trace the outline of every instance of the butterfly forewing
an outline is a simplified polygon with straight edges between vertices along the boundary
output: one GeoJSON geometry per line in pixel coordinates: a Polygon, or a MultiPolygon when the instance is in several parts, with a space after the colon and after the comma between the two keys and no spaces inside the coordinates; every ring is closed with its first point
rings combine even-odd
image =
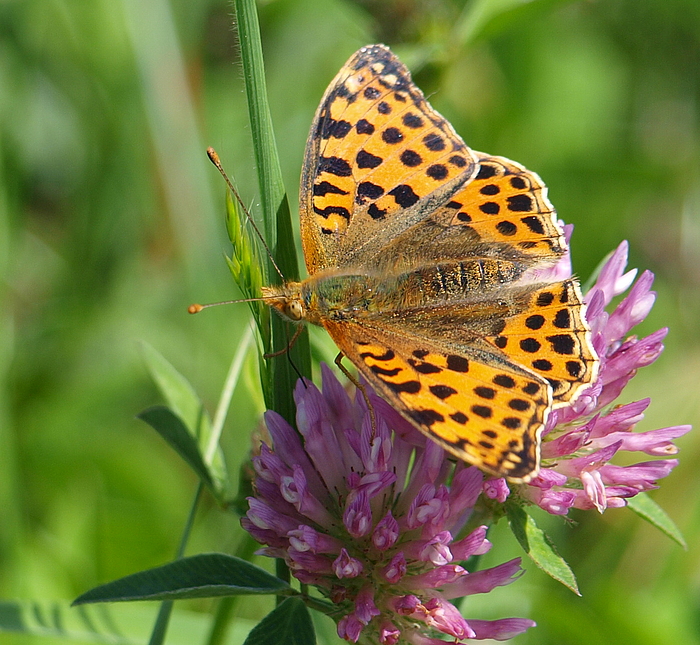
{"type": "Polygon", "coordinates": [[[375,253],[389,239],[409,227],[446,202],[476,171],[475,157],[447,121],[430,107],[422,93],[413,83],[406,67],[384,46],[375,45],[359,50],[344,66],[329,87],[315,116],[307,146],[301,186],[301,215],[302,237],[307,268],[310,275],[324,268],[356,265],[375,253]]]}

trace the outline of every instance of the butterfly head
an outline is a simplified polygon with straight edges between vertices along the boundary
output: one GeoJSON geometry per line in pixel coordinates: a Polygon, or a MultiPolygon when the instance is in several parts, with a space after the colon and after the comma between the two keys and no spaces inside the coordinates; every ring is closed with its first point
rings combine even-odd
{"type": "Polygon", "coordinates": [[[298,322],[303,321],[306,317],[306,307],[302,296],[300,283],[291,282],[281,286],[277,286],[261,287],[262,295],[265,302],[276,310],[285,318],[292,322],[298,322]]]}

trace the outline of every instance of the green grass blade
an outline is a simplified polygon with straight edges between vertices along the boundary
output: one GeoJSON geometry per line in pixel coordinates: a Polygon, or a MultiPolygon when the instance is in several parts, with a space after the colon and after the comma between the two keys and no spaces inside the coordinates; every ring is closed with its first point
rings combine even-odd
{"type": "MultiPolygon", "coordinates": [[[[289,206],[283,183],[265,85],[264,66],[257,13],[254,0],[235,0],[234,4],[238,31],[244,77],[263,214],[265,236],[276,263],[286,280],[297,280],[299,275],[295,247],[290,242],[293,238],[289,206]]],[[[294,406],[292,394],[297,375],[296,370],[305,376],[310,376],[310,354],[307,334],[303,333],[289,353],[288,360],[285,356],[270,361],[268,369],[262,370],[264,381],[263,388],[268,406],[278,412],[289,421],[294,422],[294,406]]],[[[287,324],[274,315],[271,319],[272,331],[272,345],[265,350],[279,351],[285,348],[291,335],[287,324]]],[[[279,282],[280,278],[272,266],[267,266],[268,282],[279,282]]]]}

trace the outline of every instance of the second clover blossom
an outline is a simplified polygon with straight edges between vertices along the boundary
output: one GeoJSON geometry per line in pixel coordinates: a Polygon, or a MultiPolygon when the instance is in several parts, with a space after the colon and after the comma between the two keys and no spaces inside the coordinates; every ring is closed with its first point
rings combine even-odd
{"type": "Polygon", "coordinates": [[[491,548],[483,525],[460,539],[455,539],[469,517],[482,489],[483,475],[478,469],[446,460],[444,450],[422,437],[383,400],[370,394],[376,417],[376,432],[362,400],[353,403],[329,369],[323,365],[323,392],[310,383],[300,381],[295,391],[299,434],[276,413],[268,411],[265,418],[273,446],[261,445],[260,453],[253,458],[256,475],[248,513],[242,520],[243,527],[257,540],[267,546],[260,553],[285,560],[295,578],[316,588],[335,605],[338,634],[347,641],[386,645],[433,645],[444,642],[437,635],[448,636],[454,644],[471,639],[507,640],[534,625],[532,620],[513,618],[491,621],[464,619],[451,600],[512,583],[522,574],[519,558],[489,569],[470,573],[463,564],[469,557],[486,553],[491,548]]]}
{"type": "MultiPolygon", "coordinates": [[[[593,345],[600,359],[598,379],[572,405],[552,411],[548,418],[542,442],[542,467],[538,476],[518,490],[522,496],[552,514],[566,515],[570,508],[595,509],[602,513],[606,508],[625,506],[628,499],[641,492],[657,488],[657,481],[668,475],[678,463],[677,459],[657,459],[626,466],[616,466],[609,462],[620,451],[640,452],[651,457],[671,457],[679,451],[672,441],[692,429],[687,424],[638,433],[633,431],[651,399],[615,406],[614,402],[639,369],[654,362],[663,350],[663,340],[669,329],[663,328],[642,339],[628,333],[646,317],[655,302],[655,293],[651,291],[654,275],[647,270],[634,282],[637,270],[626,271],[628,246],[624,241],[604,264],[593,287],[585,294],[586,316],[591,328],[593,345]],[[627,296],[609,313],[606,309],[614,298],[628,291],[627,296]]],[[[485,482],[484,492],[488,497],[504,501],[505,480],[485,482]]],[[[564,279],[572,274],[568,255],[546,275],[548,279],[564,279]]],[[[566,226],[567,239],[573,227],[566,226]]]]}

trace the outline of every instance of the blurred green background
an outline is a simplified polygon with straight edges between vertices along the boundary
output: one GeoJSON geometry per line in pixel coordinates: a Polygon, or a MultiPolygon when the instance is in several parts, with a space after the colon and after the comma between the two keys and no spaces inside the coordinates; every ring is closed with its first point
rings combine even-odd
{"type": "MultiPolygon", "coordinates": [[[[196,487],[193,474],[135,414],[160,400],[139,356],[139,341],[150,342],[189,378],[212,411],[249,314],[244,305],[224,307],[188,318],[186,305],[238,296],[225,263],[224,186],[203,152],[212,144],[255,212],[257,186],[230,4],[222,0],[5,0],[0,3],[0,261],[3,302],[0,313],[0,598],[70,600],[93,585],[171,560],[196,487]]],[[[412,67],[418,84],[473,148],[513,158],[542,175],[561,218],[576,225],[572,246],[575,270],[585,279],[603,257],[623,239],[631,241],[631,265],[655,271],[658,303],[638,334],[670,325],[666,351],[656,364],[639,372],[624,399],[654,398],[641,429],[700,422],[700,8],[698,0],[530,0],[271,0],[258,3],[272,112],[290,202],[295,206],[303,148],[312,116],[325,87],[350,54],[365,43],[386,42],[412,67]]],[[[579,577],[583,598],[576,597],[533,567],[518,584],[464,605],[466,617],[528,616],[540,625],[515,641],[521,645],[700,644],[699,440],[694,432],[679,441],[681,463],[654,497],[680,526],[690,544],[687,553],[626,509],[573,514],[577,527],[553,520],[546,524],[579,577]]],[[[223,443],[231,473],[237,472],[261,407],[251,358],[239,383],[223,443]]],[[[233,551],[241,536],[237,518],[206,501],[198,517],[188,552],[233,551]]],[[[242,602],[237,609],[242,633],[273,606],[271,598],[242,602]]],[[[512,539],[500,525],[494,534],[493,564],[518,554],[512,539]]],[[[211,611],[213,601],[177,605],[195,613],[211,611]]],[[[3,636],[11,644],[49,641],[31,636],[3,636]]],[[[143,624],[149,626],[155,606],[145,606],[143,624]]]]}

